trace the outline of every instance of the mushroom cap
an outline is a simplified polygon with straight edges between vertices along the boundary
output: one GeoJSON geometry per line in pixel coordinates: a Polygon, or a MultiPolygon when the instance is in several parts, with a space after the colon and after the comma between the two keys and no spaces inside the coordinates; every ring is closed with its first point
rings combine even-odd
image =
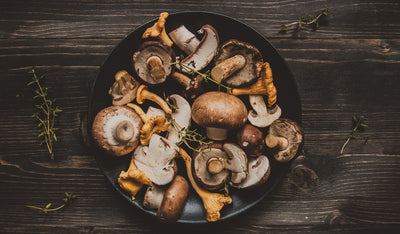
{"type": "Polygon", "coordinates": [[[260,73],[263,62],[262,56],[258,49],[252,45],[235,39],[231,39],[221,45],[218,50],[217,54],[215,57],[215,64],[217,65],[227,59],[239,54],[245,57],[246,63],[244,67],[230,76],[225,80],[226,83],[235,87],[244,86],[249,84],[256,80],[260,73]]]}
{"type": "Polygon", "coordinates": [[[245,104],[238,98],[232,95],[222,92],[212,91],[203,94],[196,99],[195,100],[192,106],[192,118],[194,122],[203,127],[212,127],[226,129],[230,129],[239,128],[244,125],[247,120],[247,110],[245,104]]]}
{"type": "Polygon", "coordinates": [[[264,153],[265,147],[264,137],[263,134],[260,129],[259,129],[255,127],[250,124],[246,124],[238,131],[237,136],[237,144],[245,151],[246,155],[251,157],[255,157],[259,156],[264,153]]]}
{"type": "Polygon", "coordinates": [[[229,175],[229,170],[224,169],[218,173],[214,174],[210,173],[207,168],[208,160],[212,158],[216,158],[223,161],[227,159],[228,155],[224,151],[221,144],[215,143],[209,149],[207,145],[199,146],[198,150],[202,152],[194,152],[192,158],[193,158],[192,163],[193,172],[193,176],[200,186],[208,190],[216,190],[222,188],[226,183],[228,179],[229,175]]]}
{"type": "Polygon", "coordinates": [[[302,145],[303,141],[303,132],[299,125],[295,121],[285,118],[281,118],[276,120],[270,125],[269,130],[269,134],[276,136],[285,138],[288,142],[287,148],[283,150],[273,150],[275,159],[280,162],[287,162],[294,158],[297,154],[302,145]]]}
{"type": "Polygon", "coordinates": [[[143,125],[142,121],[135,111],[131,109],[124,106],[111,106],[106,108],[99,111],[94,120],[92,126],[92,136],[96,144],[105,152],[111,155],[116,156],[120,156],[125,155],[133,151],[137,146],[139,142],[139,132],[143,125]],[[132,137],[130,140],[123,142],[116,139],[116,131],[118,124],[124,121],[127,121],[133,125],[133,129],[126,129],[129,131],[134,131],[132,132],[128,132],[128,135],[132,133],[132,137]]]}
{"type": "Polygon", "coordinates": [[[223,150],[227,153],[228,157],[225,168],[231,171],[231,178],[230,180],[231,184],[240,184],[247,176],[247,157],[244,151],[237,145],[233,143],[225,143],[223,146],[223,150]]]}
{"type": "Polygon", "coordinates": [[[169,47],[165,45],[158,41],[145,41],[140,45],[138,49],[133,55],[133,65],[137,75],[144,81],[149,84],[158,84],[163,83],[166,79],[171,73],[172,68],[170,64],[175,61],[175,54],[173,50],[169,47]],[[165,72],[165,76],[159,79],[154,79],[151,75],[147,63],[148,59],[153,56],[155,56],[160,58],[164,67],[165,72]]]}
{"type": "Polygon", "coordinates": [[[238,185],[232,185],[235,187],[241,189],[251,189],[256,188],[265,183],[268,179],[270,174],[271,168],[271,166],[268,157],[262,155],[256,158],[250,158],[248,162],[248,173],[246,178],[243,182],[238,185]]]}
{"type": "Polygon", "coordinates": [[[148,187],[144,196],[143,202],[143,206],[147,209],[158,209],[160,206],[164,196],[166,189],[168,189],[163,186],[158,186],[154,184],[153,184],[148,187]]]}

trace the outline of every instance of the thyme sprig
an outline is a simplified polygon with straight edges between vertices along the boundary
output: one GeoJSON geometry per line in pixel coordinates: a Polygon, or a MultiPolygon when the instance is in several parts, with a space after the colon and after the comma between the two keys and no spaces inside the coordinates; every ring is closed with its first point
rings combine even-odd
{"type": "Polygon", "coordinates": [[[26,205],[26,207],[39,210],[47,214],[49,212],[51,212],[59,210],[69,205],[73,200],[77,198],[76,194],[70,193],[65,192],[65,198],[61,199],[63,200],[63,204],[60,205],[60,206],[52,208],[53,203],[49,203],[44,207],[40,207],[36,206],[26,205]]]}
{"type": "Polygon", "coordinates": [[[329,16],[331,16],[331,12],[329,7],[326,5],[324,5],[324,9],[317,15],[310,15],[300,17],[296,22],[293,22],[288,24],[282,25],[279,31],[280,33],[284,33],[291,30],[296,31],[303,29],[305,25],[306,26],[311,27],[313,31],[314,30],[318,29],[320,27],[320,23],[323,18],[329,16]]]}
{"type": "Polygon", "coordinates": [[[183,57],[183,55],[181,55],[179,61],[177,62],[171,63],[171,65],[175,65],[176,64],[178,65],[181,72],[182,72],[183,69],[189,70],[189,75],[193,76],[196,75],[200,75],[206,82],[209,81],[217,85],[218,85],[218,89],[219,91],[221,87],[226,89],[227,92],[230,93],[232,89],[232,87],[223,84],[215,80],[211,77],[211,72],[212,71],[208,70],[204,73],[202,73],[198,71],[195,69],[196,65],[194,61],[190,61],[187,66],[187,64],[182,63],[183,57]]]}
{"type": "Polygon", "coordinates": [[[39,122],[37,127],[39,128],[38,134],[38,138],[42,139],[40,145],[46,144],[49,153],[52,159],[54,159],[53,142],[57,142],[56,132],[59,128],[54,127],[55,123],[55,119],[62,110],[58,106],[54,106],[55,99],[48,98],[48,87],[42,86],[41,81],[44,79],[45,75],[38,76],[36,67],[32,67],[32,69],[28,73],[32,74],[32,80],[26,85],[30,86],[35,84],[36,86],[34,99],[40,99],[41,103],[34,106],[39,110],[32,115],[32,117],[34,120],[39,122]]]}
{"type": "Polygon", "coordinates": [[[355,115],[352,117],[353,123],[354,128],[353,128],[351,133],[347,136],[346,140],[342,147],[341,146],[340,154],[343,154],[343,152],[346,146],[349,142],[352,139],[356,138],[355,135],[358,129],[359,130],[367,127],[369,126],[364,123],[365,119],[365,116],[359,116],[355,115]]]}

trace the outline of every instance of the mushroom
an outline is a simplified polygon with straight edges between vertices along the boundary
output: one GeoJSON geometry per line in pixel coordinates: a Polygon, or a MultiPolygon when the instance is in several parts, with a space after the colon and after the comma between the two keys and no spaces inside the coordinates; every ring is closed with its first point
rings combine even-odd
{"type": "Polygon", "coordinates": [[[138,49],[133,55],[133,65],[137,75],[144,81],[149,84],[162,84],[171,73],[171,64],[175,59],[175,54],[172,49],[157,41],[146,41],[141,44],[138,49]]]}
{"type": "Polygon", "coordinates": [[[165,185],[171,182],[175,176],[177,172],[177,166],[174,159],[176,157],[179,150],[176,145],[165,138],[160,136],[156,134],[153,134],[150,139],[150,142],[148,146],[139,145],[134,152],[133,157],[135,165],[156,185],[165,185]]]}
{"type": "Polygon", "coordinates": [[[98,112],[92,124],[92,136],[97,145],[108,154],[116,156],[120,156],[125,155],[133,151],[137,146],[139,142],[139,133],[143,124],[139,116],[131,109],[123,106],[110,106],[98,112]]]}
{"type": "Polygon", "coordinates": [[[178,47],[188,55],[192,53],[196,50],[200,43],[200,42],[195,35],[191,32],[183,25],[182,25],[177,28],[169,33],[169,35],[178,47]]]}
{"type": "Polygon", "coordinates": [[[248,124],[246,124],[238,131],[237,136],[237,143],[245,152],[247,156],[254,157],[260,156],[264,152],[265,148],[265,145],[263,133],[257,128],[252,125],[248,124]]]}
{"type": "MultiPolygon", "coordinates": [[[[198,71],[201,70],[207,66],[212,60],[216,54],[219,42],[219,37],[217,31],[210,25],[203,25],[201,29],[197,31],[199,34],[203,34],[203,37],[196,49],[180,62],[183,65],[181,70],[186,73],[190,73],[192,69],[198,71]]],[[[184,43],[187,38],[182,38],[176,37],[175,40],[177,44],[184,43]]],[[[179,64],[177,64],[177,67],[180,68],[179,64]]]]}
{"type": "Polygon", "coordinates": [[[227,138],[227,133],[229,129],[237,129],[244,125],[247,120],[247,110],[245,104],[238,98],[223,92],[212,91],[203,94],[196,99],[195,100],[192,106],[192,119],[199,125],[206,128],[207,135],[210,139],[217,140],[223,140],[227,138]]]}
{"type": "Polygon", "coordinates": [[[137,105],[130,103],[127,104],[128,107],[133,109],[139,116],[144,123],[140,131],[139,137],[141,145],[149,145],[150,140],[153,134],[157,134],[166,131],[170,125],[165,116],[161,115],[155,117],[151,117],[144,113],[144,111],[137,105]]]}
{"type": "Polygon", "coordinates": [[[262,155],[256,158],[250,158],[248,162],[248,173],[246,179],[241,183],[237,185],[233,185],[233,187],[235,187],[239,189],[252,189],[258,187],[263,184],[268,180],[270,174],[271,168],[268,158],[268,157],[262,155]]]}
{"type": "Polygon", "coordinates": [[[191,120],[191,107],[187,100],[181,96],[176,94],[171,94],[168,98],[177,109],[171,114],[171,118],[173,119],[173,126],[170,125],[167,131],[167,133],[166,138],[170,141],[176,144],[182,140],[182,137],[186,136],[185,135],[185,131],[181,129],[186,129],[189,127],[191,120]]]}
{"type": "Polygon", "coordinates": [[[246,178],[247,172],[247,157],[243,150],[235,144],[231,143],[226,143],[222,145],[214,143],[211,148],[207,148],[207,146],[200,147],[199,152],[195,152],[193,156],[193,165],[194,171],[193,175],[196,180],[203,187],[208,190],[216,190],[224,187],[228,180],[230,174],[230,183],[235,184],[239,184],[246,178]]]}
{"type": "Polygon", "coordinates": [[[165,28],[166,18],[167,18],[169,14],[166,12],[161,12],[158,21],[151,27],[146,29],[142,36],[143,39],[150,38],[148,37],[158,38],[166,45],[170,47],[174,44],[173,43],[168,36],[165,30],[165,28]]]}
{"type": "Polygon", "coordinates": [[[171,114],[172,112],[171,108],[168,105],[162,98],[155,94],[149,91],[148,90],[146,85],[140,85],[137,91],[137,95],[136,100],[138,104],[143,104],[144,102],[144,100],[150,100],[156,103],[163,109],[166,114],[171,114]]]}
{"type": "Polygon", "coordinates": [[[164,197],[165,192],[167,188],[163,186],[158,186],[154,184],[153,184],[149,186],[148,187],[144,196],[143,203],[143,207],[150,210],[159,208],[164,197]]]}
{"type": "Polygon", "coordinates": [[[230,91],[230,94],[237,96],[242,95],[249,95],[249,102],[253,109],[249,112],[248,119],[251,124],[257,127],[266,127],[270,125],[274,120],[278,119],[281,115],[281,111],[280,107],[276,103],[277,97],[276,93],[277,93],[276,89],[273,83],[272,70],[268,62],[265,62],[262,66],[261,76],[254,84],[248,87],[239,89],[240,88],[235,88],[230,91]],[[268,95],[268,109],[264,101],[263,95],[268,95]]]}
{"type": "Polygon", "coordinates": [[[215,62],[216,66],[211,70],[211,77],[215,80],[219,82],[224,81],[226,83],[235,87],[246,85],[252,82],[257,79],[261,70],[261,66],[263,62],[263,59],[261,54],[256,47],[247,43],[238,40],[232,39],[221,45],[215,58],[215,62]]]}
{"type": "Polygon", "coordinates": [[[157,218],[162,221],[170,223],[170,222],[174,222],[179,219],[185,206],[189,191],[189,185],[186,179],[181,176],[177,175],[165,193],[157,213],[157,218]]]}
{"type": "Polygon", "coordinates": [[[113,105],[125,105],[125,104],[130,102],[136,98],[136,93],[139,86],[139,82],[135,80],[132,76],[130,76],[128,72],[124,70],[120,71],[115,74],[115,81],[111,88],[109,89],[109,93],[112,97],[112,101],[113,105]]]}
{"type": "Polygon", "coordinates": [[[192,79],[181,73],[177,72],[172,72],[171,77],[183,86],[186,88],[183,92],[183,96],[189,100],[192,100],[196,98],[205,91],[205,81],[201,75],[198,75],[192,79]]]}
{"type": "Polygon", "coordinates": [[[281,118],[274,121],[269,127],[269,132],[265,139],[266,146],[271,149],[275,158],[278,162],[287,162],[294,158],[297,154],[303,142],[303,133],[299,125],[295,121],[288,119],[281,118]]]}
{"type": "Polygon", "coordinates": [[[220,210],[226,205],[232,203],[232,197],[218,193],[214,193],[204,190],[197,185],[193,177],[191,163],[192,165],[192,159],[186,152],[186,151],[179,147],[179,156],[184,160],[186,167],[187,174],[190,182],[193,188],[202,200],[206,211],[206,220],[209,222],[214,222],[220,220],[220,210]]]}
{"type": "Polygon", "coordinates": [[[134,200],[136,195],[140,190],[142,188],[143,184],[150,185],[151,185],[151,181],[142,171],[137,168],[135,164],[133,158],[130,163],[130,165],[127,171],[121,171],[120,175],[118,179],[118,182],[121,188],[130,193],[132,200],[134,200]]]}

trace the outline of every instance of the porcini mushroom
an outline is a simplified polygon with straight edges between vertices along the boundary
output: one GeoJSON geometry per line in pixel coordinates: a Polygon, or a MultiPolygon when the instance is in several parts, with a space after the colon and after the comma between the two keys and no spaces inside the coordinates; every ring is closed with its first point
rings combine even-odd
{"type": "Polygon", "coordinates": [[[100,148],[110,155],[119,156],[125,155],[133,151],[137,146],[139,142],[140,128],[141,130],[143,124],[139,116],[131,109],[123,106],[110,106],[98,112],[92,124],[92,135],[95,142],[100,148]]]}
{"type": "Polygon", "coordinates": [[[149,91],[146,85],[140,85],[137,91],[137,95],[136,100],[138,104],[143,104],[144,102],[144,100],[150,100],[156,103],[163,109],[166,114],[171,114],[172,112],[171,108],[168,105],[162,98],[155,94],[149,91]]]}
{"type": "Polygon", "coordinates": [[[256,158],[250,158],[248,162],[248,172],[247,176],[244,181],[243,180],[240,184],[232,185],[232,186],[237,188],[240,189],[251,189],[256,188],[265,183],[268,179],[270,174],[271,168],[269,161],[267,157],[263,155],[260,156],[256,158]]]}
{"type": "Polygon", "coordinates": [[[151,181],[142,171],[137,168],[135,164],[133,158],[130,163],[130,165],[127,171],[121,171],[120,175],[118,179],[118,182],[121,188],[130,193],[132,200],[134,200],[136,195],[140,190],[142,188],[143,184],[150,185],[151,185],[151,181]]]}
{"type": "Polygon", "coordinates": [[[150,142],[148,146],[139,145],[134,152],[133,158],[135,165],[156,185],[165,185],[171,182],[175,176],[177,172],[177,167],[174,159],[177,155],[179,150],[176,145],[165,138],[160,136],[156,134],[153,134],[150,139],[150,142]]]}
{"type": "Polygon", "coordinates": [[[144,112],[139,106],[128,102],[127,106],[135,111],[144,123],[140,130],[140,132],[139,137],[141,145],[148,145],[153,134],[157,134],[166,131],[170,125],[165,116],[160,115],[155,117],[150,117],[146,114],[144,112]]]}
{"type": "Polygon", "coordinates": [[[184,87],[183,96],[189,100],[192,100],[196,98],[205,91],[205,81],[202,76],[198,75],[191,79],[187,76],[181,73],[177,72],[172,72],[171,77],[184,87]]]}
{"type": "Polygon", "coordinates": [[[170,47],[174,44],[173,43],[166,33],[165,28],[166,18],[170,15],[166,12],[161,12],[158,21],[151,27],[146,29],[142,36],[143,39],[150,38],[148,37],[158,38],[166,45],[170,47]]]}
{"type": "Polygon", "coordinates": [[[219,82],[223,81],[228,84],[234,87],[243,86],[251,83],[256,80],[259,75],[263,61],[261,54],[256,47],[245,42],[239,41],[240,40],[231,39],[223,44],[219,47],[217,55],[215,57],[215,62],[216,66],[211,70],[211,77],[215,80],[219,82]]]}
{"type": "MultiPolygon", "coordinates": [[[[199,71],[206,67],[212,60],[216,54],[219,43],[219,37],[217,31],[210,25],[203,25],[201,29],[197,32],[204,35],[196,49],[180,62],[180,63],[184,65],[181,70],[186,73],[190,73],[192,69],[198,71],[199,71]],[[186,67],[190,67],[191,69],[189,69],[186,67]]],[[[174,41],[178,41],[179,44],[183,43],[186,38],[182,38],[176,37],[174,41]]],[[[180,68],[178,63],[176,67],[180,68]]]]}
{"type": "Polygon", "coordinates": [[[234,129],[239,128],[244,125],[247,120],[247,109],[243,102],[237,97],[221,92],[212,91],[203,94],[196,99],[195,100],[192,106],[192,119],[199,125],[206,128],[208,138],[215,140],[223,140],[227,138],[227,133],[229,129],[234,129]]]}
{"type": "Polygon", "coordinates": [[[251,157],[255,157],[259,156],[264,153],[265,147],[264,137],[262,131],[252,125],[248,124],[245,124],[237,133],[237,144],[245,151],[246,155],[251,157]]]}
{"type": "Polygon", "coordinates": [[[125,105],[125,104],[130,102],[136,98],[136,93],[139,86],[139,82],[134,79],[127,71],[123,70],[118,72],[115,75],[115,81],[111,88],[110,87],[109,93],[112,97],[112,101],[113,105],[125,105]]]}
{"type": "Polygon", "coordinates": [[[277,92],[275,87],[273,83],[272,70],[268,62],[265,62],[262,66],[261,75],[256,82],[252,85],[248,87],[244,88],[235,88],[230,91],[230,94],[237,96],[242,95],[249,95],[249,100],[251,107],[252,105],[253,110],[249,111],[248,119],[251,124],[257,127],[265,127],[269,126],[272,122],[280,117],[281,113],[280,107],[276,104],[277,96],[277,92]],[[263,95],[268,96],[268,108],[264,101],[263,95]]]}
{"type": "Polygon", "coordinates": [[[232,197],[218,193],[213,193],[203,189],[198,186],[193,177],[191,163],[192,165],[192,159],[186,152],[186,151],[179,147],[179,156],[184,160],[186,167],[187,174],[190,182],[193,188],[202,200],[206,211],[206,220],[209,222],[214,222],[220,220],[220,210],[226,205],[232,203],[232,197]]]}
{"type": "Polygon", "coordinates": [[[178,47],[188,55],[192,53],[196,50],[200,43],[200,42],[195,35],[191,32],[183,25],[182,25],[177,28],[169,33],[169,35],[178,47]]]}
{"type": "Polygon", "coordinates": [[[299,125],[295,121],[288,119],[281,118],[274,121],[269,127],[269,132],[265,139],[266,146],[272,149],[273,154],[275,158],[279,162],[287,162],[294,158],[297,154],[303,142],[303,133],[299,125]]]}
{"type": "Polygon", "coordinates": [[[157,41],[145,41],[140,45],[138,49],[133,55],[133,65],[137,75],[145,82],[149,84],[162,84],[171,73],[171,63],[175,61],[175,54],[172,49],[157,41]]]}

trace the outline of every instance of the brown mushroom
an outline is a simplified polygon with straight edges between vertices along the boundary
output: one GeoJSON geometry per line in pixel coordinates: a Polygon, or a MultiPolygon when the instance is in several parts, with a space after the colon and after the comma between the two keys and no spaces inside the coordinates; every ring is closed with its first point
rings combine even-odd
{"type": "Polygon", "coordinates": [[[246,179],[239,184],[233,185],[233,187],[235,187],[239,189],[251,189],[256,188],[260,186],[265,183],[268,179],[270,174],[271,168],[269,161],[267,157],[263,155],[260,156],[256,158],[250,158],[248,162],[248,173],[246,179]]]}
{"type": "Polygon", "coordinates": [[[205,82],[202,76],[198,75],[192,79],[181,73],[177,72],[172,72],[171,77],[183,86],[185,87],[185,90],[183,91],[183,95],[186,99],[191,100],[195,99],[205,91],[205,82]]]}
{"type": "Polygon", "coordinates": [[[251,157],[255,157],[259,156],[264,153],[265,149],[265,145],[263,133],[262,134],[261,130],[249,124],[246,124],[238,131],[237,136],[237,144],[245,151],[246,155],[251,157]]]}
{"type": "Polygon", "coordinates": [[[137,146],[139,142],[139,134],[143,124],[139,116],[131,109],[123,106],[110,106],[98,112],[92,124],[92,135],[95,142],[102,150],[111,155],[118,156],[126,155],[134,150],[137,146]]]}
{"type": "Polygon", "coordinates": [[[293,120],[281,118],[274,121],[269,127],[269,132],[265,140],[266,146],[271,149],[275,158],[278,162],[287,162],[294,158],[297,154],[303,142],[303,133],[299,125],[295,122],[293,120]]]}
{"type": "Polygon", "coordinates": [[[223,44],[219,47],[217,55],[215,57],[215,62],[216,66],[211,70],[211,77],[215,80],[219,82],[223,81],[228,84],[234,87],[243,86],[251,83],[256,80],[259,75],[263,61],[261,54],[256,47],[245,42],[239,41],[240,40],[231,39],[223,44]]]}
{"type": "Polygon", "coordinates": [[[128,72],[124,70],[120,71],[115,74],[115,81],[111,88],[110,87],[109,93],[112,97],[112,101],[113,105],[125,105],[125,104],[130,102],[136,98],[136,93],[139,86],[139,82],[135,80],[132,76],[130,76],[128,72]]]}
{"type": "Polygon", "coordinates": [[[151,37],[155,38],[159,38],[164,44],[170,47],[174,44],[173,43],[168,36],[165,30],[165,28],[166,18],[170,15],[166,12],[161,12],[158,21],[151,27],[147,29],[146,30],[143,34],[142,37],[144,39],[151,37]]]}
{"type": "Polygon", "coordinates": [[[243,102],[238,98],[223,92],[212,91],[203,94],[196,99],[195,100],[192,106],[192,119],[199,125],[206,128],[208,138],[215,140],[223,140],[227,138],[227,133],[229,129],[237,129],[244,125],[247,120],[247,109],[243,102]]]}
{"type": "Polygon", "coordinates": [[[133,55],[133,65],[135,69],[137,75],[145,82],[149,84],[162,84],[171,73],[171,63],[175,61],[175,54],[172,49],[157,41],[146,41],[141,44],[138,49],[133,55]]]}

